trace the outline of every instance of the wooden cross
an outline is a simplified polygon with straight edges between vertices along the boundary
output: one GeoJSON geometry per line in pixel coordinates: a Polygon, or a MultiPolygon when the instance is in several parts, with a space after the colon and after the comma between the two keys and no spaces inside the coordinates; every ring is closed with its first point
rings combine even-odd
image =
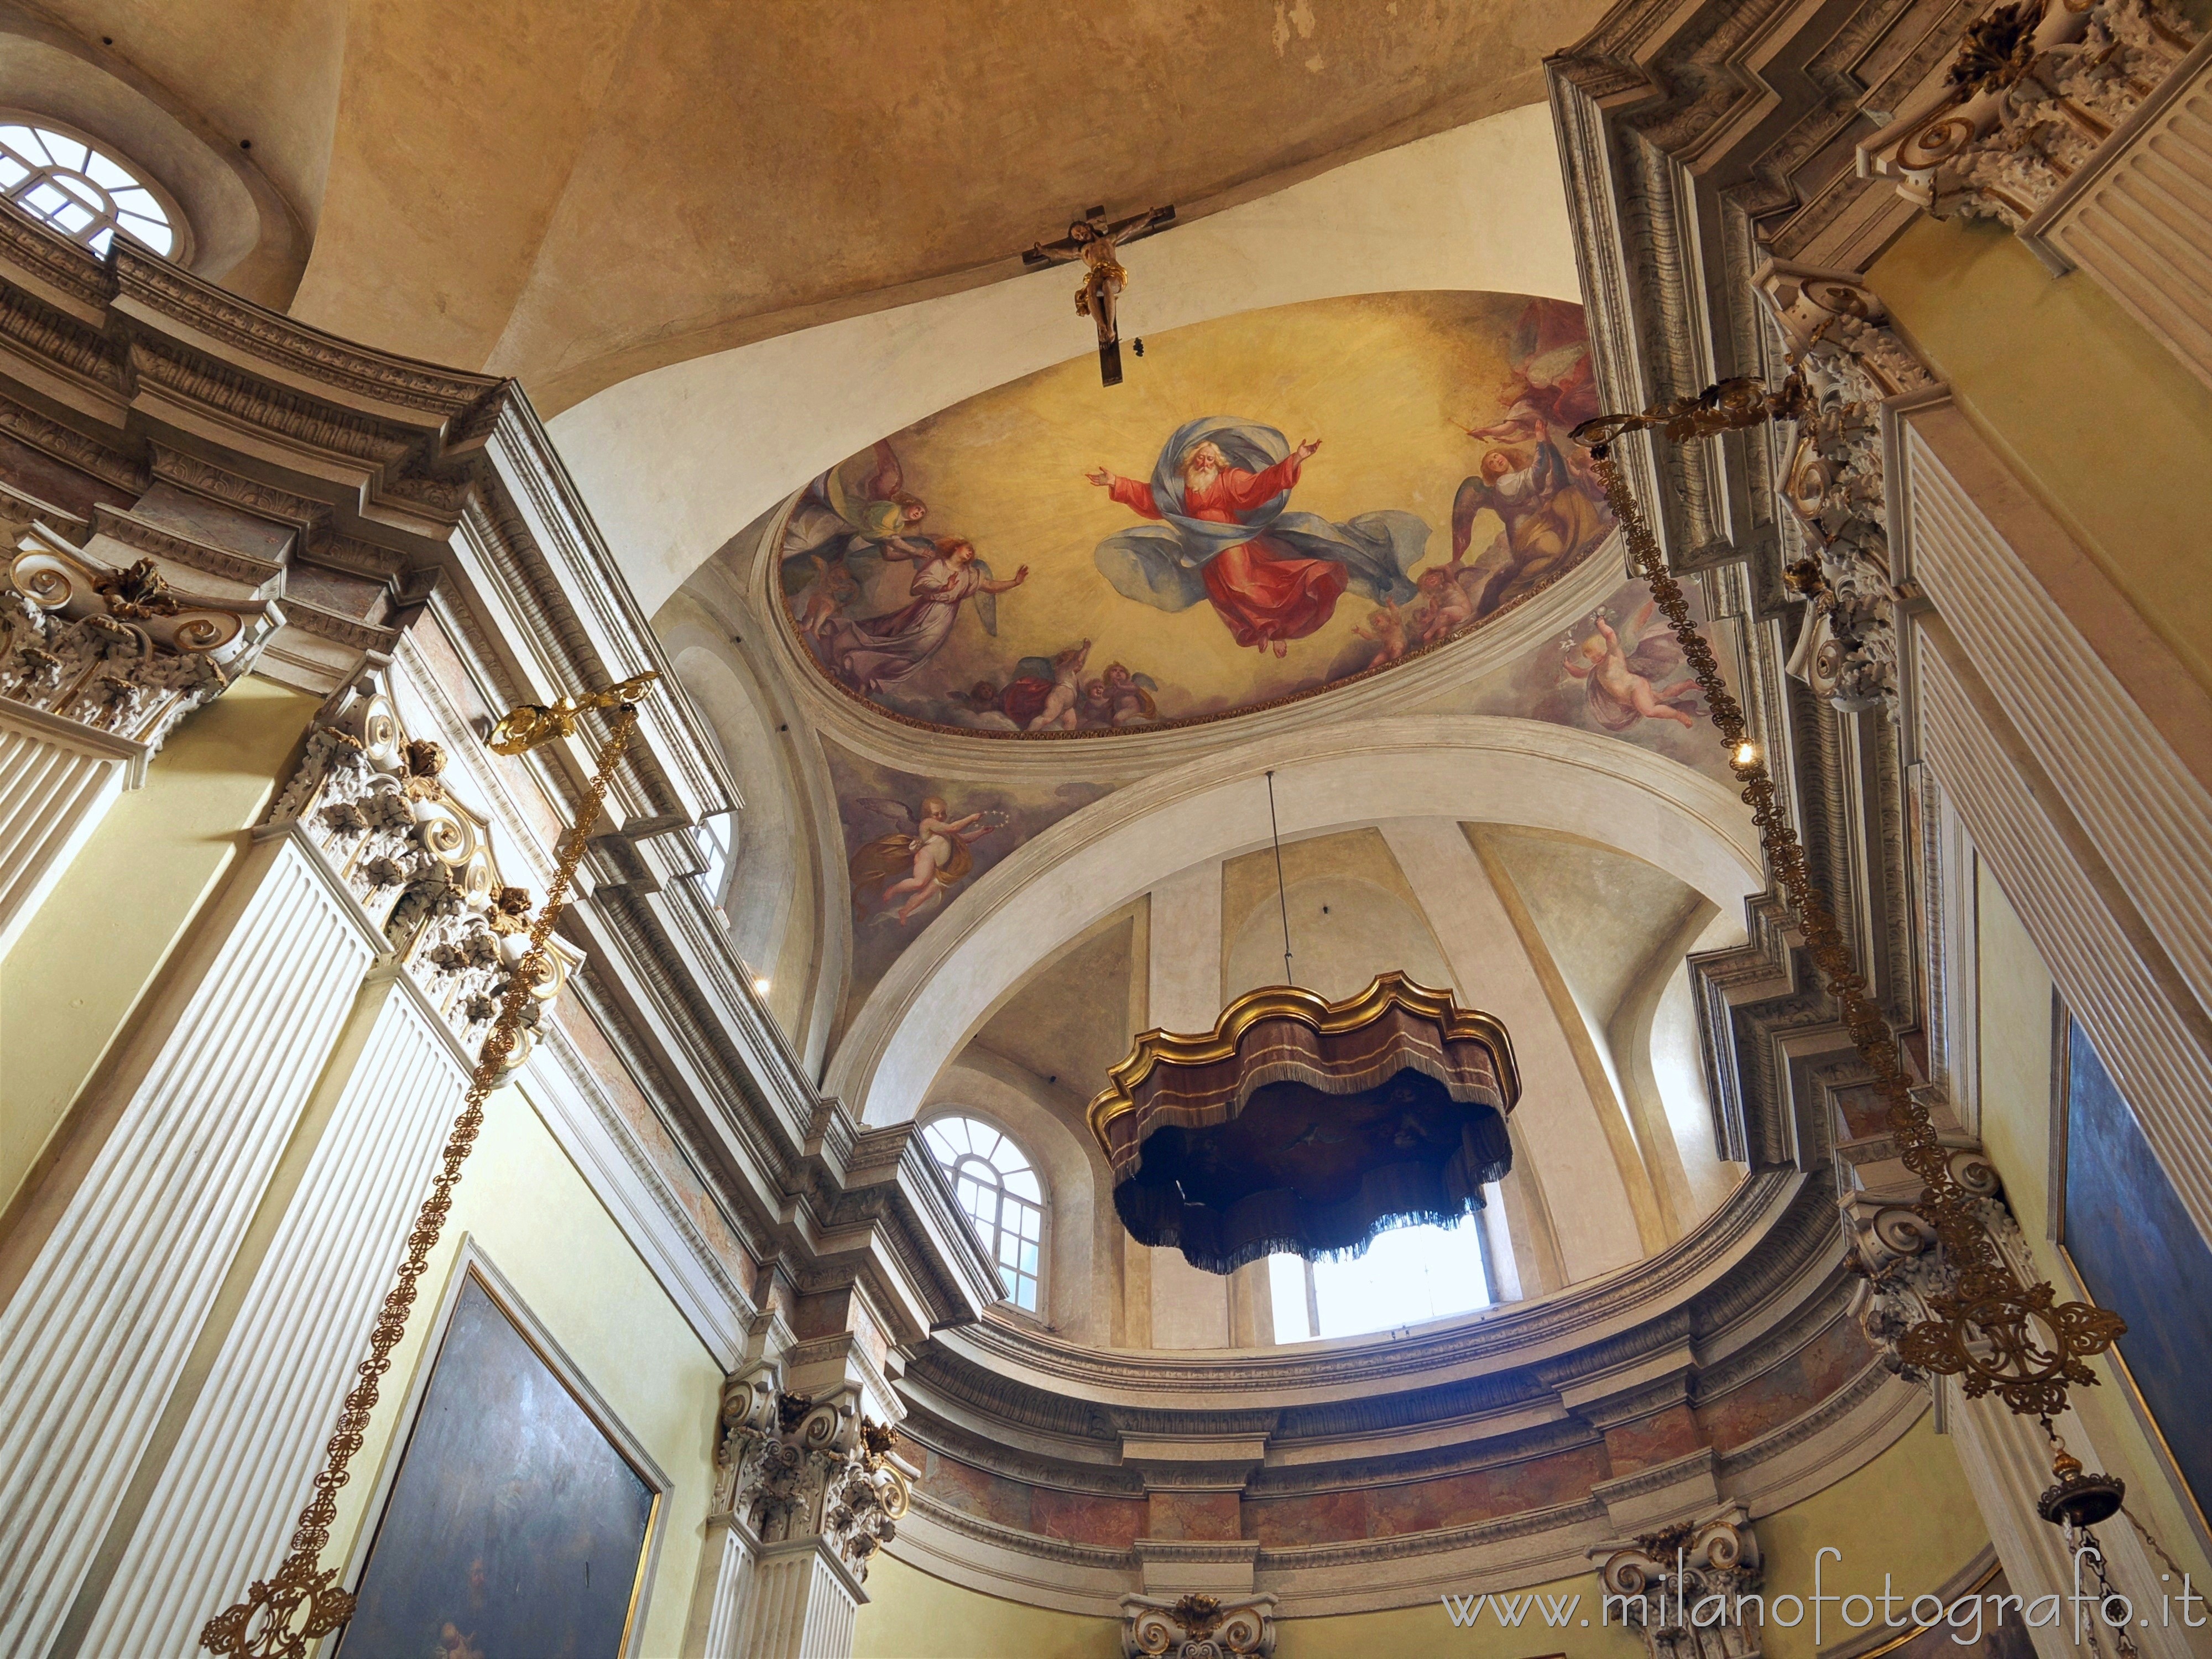
{"type": "Polygon", "coordinates": [[[1122,378],[1116,301],[1126,284],[1127,274],[1116,258],[1118,246],[1165,227],[1175,219],[1172,204],[1109,222],[1103,206],[1089,208],[1082,217],[1070,223],[1066,236],[1055,241],[1036,243],[1023,254],[1024,264],[1033,269],[1079,261],[1086,266],[1085,281],[1075,295],[1076,312],[1094,320],[1103,386],[1120,385],[1122,378]]]}

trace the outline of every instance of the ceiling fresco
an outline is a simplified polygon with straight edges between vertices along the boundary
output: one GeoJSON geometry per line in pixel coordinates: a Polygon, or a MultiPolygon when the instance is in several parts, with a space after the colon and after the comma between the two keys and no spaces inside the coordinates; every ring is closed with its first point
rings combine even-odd
{"type": "Polygon", "coordinates": [[[1122,386],[1104,389],[1088,356],[981,394],[895,434],[814,481],[791,510],[777,553],[786,616],[816,668],[844,691],[907,723],[1023,739],[1058,738],[1218,719],[1312,695],[1442,647],[1521,604],[1594,554],[1612,529],[1601,494],[1565,432],[1595,410],[1581,308],[1559,301],[1488,293],[1419,292],[1312,301],[1194,325],[1148,339],[1122,386]]]}

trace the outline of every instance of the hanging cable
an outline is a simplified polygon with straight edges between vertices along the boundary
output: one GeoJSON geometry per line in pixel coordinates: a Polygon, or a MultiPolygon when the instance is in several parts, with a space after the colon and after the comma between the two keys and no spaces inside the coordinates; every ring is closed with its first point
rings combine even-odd
{"type": "Polygon", "coordinates": [[[1272,769],[1266,772],[1271,830],[1278,878],[1279,906],[1280,909],[1284,942],[1285,983],[1291,985],[1297,984],[1291,968],[1291,951],[1279,834],[1273,781],[1273,773],[1272,769]]]}

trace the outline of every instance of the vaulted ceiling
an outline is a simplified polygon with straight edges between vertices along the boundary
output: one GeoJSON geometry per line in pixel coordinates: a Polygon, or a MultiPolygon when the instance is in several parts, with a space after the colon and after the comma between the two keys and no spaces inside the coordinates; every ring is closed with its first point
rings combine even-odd
{"type": "Polygon", "coordinates": [[[1540,57],[1578,37],[1603,9],[1600,0],[1246,0],[1220,7],[1171,0],[951,0],[906,7],[868,0],[141,0],[124,9],[94,0],[53,0],[45,16],[190,113],[211,141],[249,150],[313,240],[292,309],[306,321],[390,349],[520,376],[548,413],[642,370],[820,322],[1012,275],[1018,250],[1084,206],[1174,204],[1186,218],[1259,196],[1337,163],[1540,98],[1540,57]]]}

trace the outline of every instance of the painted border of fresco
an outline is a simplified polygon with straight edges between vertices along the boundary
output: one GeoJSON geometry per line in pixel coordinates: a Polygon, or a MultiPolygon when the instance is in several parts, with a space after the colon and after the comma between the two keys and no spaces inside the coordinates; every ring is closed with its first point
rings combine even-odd
{"type": "MultiPolygon", "coordinates": [[[[647,1594],[654,1581],[673,1483],[471,1235],[463,1233],[359,1528],[351,1544],[341,1583],[356,1594],[385,1520],[398,1478],[462,1294],[471,1281],[478,1285],[611,1446],[653,1494],[617,1659],[635,1659],[642,1635],[647,1594]]],[[[329,1650],[342,1650],[342,1632],[329,1650]]]]}

